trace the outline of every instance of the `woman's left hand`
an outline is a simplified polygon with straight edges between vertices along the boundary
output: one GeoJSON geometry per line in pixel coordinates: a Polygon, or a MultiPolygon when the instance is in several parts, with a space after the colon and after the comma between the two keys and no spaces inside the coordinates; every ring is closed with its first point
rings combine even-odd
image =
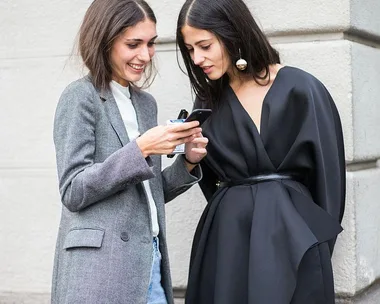
{"type": "Polygon", "coordinates": [[[201,134],[202,133],[198,133],[193,135],[194,139],[186,144],[185,153],[186,159],[190,162],[194,163],[198,163],[206,156],[207,152],[206,147],[208,143],[208,139],[201,134]]]}

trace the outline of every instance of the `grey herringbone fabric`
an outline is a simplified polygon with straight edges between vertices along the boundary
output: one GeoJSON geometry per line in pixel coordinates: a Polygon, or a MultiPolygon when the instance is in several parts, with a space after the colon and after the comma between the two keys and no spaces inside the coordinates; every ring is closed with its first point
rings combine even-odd
{"type": "MultiPolygon", "coordinates": [[[[142,181],[149,179],[153,196],[156,203],[160,230],[160,248],[162,255],[162,281],[169,303],[173,303],[165,230],[165,202],[169,201],[185,191],[198,181],[201,176],[200,167],[194,170],[194,176],[188,173],[182,158],[178,156],[173,165],[161,172],[161,156],[152,156],[144,159],[135,141],[130,141],[115,101],[110,91],[100,92],[96,90],[87,76],[70,84],[63,93],[57,107],[54,126],[54,139],[56,150],[60,194],[63,205],[55,258],[52,289],[52,304],[59,304],[130,304],[145,304],[146,300],[152,260],[152,236],[149,207],[142,181]]],[[[131,88],[131,98],[136,111],[140,134],[157,125],[157,107],[154,98],[147,93],[131,88]]]]}

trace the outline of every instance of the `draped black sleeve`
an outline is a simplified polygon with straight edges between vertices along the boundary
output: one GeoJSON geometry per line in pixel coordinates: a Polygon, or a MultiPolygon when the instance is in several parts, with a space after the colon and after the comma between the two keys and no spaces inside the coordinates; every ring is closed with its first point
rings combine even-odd
{"type": "MultiPolygon", "coordinates": [[[[309,190],[315,202],[335,219],[341,223],[344,211],[345,203],[346,182],[345,165],[345,157],[343,141],[343,136],[340,118],[334,102],[331,96],[325,87],[318,80],[309,81],[308,90],[305,90],[305,97],[310,105],[310,111],[308,119],[305,119],[305,126],[304,130],[312,140],[311,142],[313,147],[312,151],[315,164],[310,176],[309,190]]],[[[335,242],[335,238],[329,242],[330,250],[332,252],[335,242]]]]}

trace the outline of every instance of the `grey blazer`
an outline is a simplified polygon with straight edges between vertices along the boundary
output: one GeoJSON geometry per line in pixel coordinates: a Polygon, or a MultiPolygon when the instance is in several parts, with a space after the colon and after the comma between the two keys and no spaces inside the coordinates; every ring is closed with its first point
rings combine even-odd
{"type": "MultiPolygon", "coordinates": [[[[149,204],[141,182],[148,179],[157,208],[160,231],[160,248],[162,255],[162,282],[169,303],[173,303],[173,299],[165,231],[165,203],[187,190],[201,178],[201,172],[199,166],[189,175],[182,157],[178,157],[172,165],[161,172],[161,156],[153,156],[144,158],[135,141],[130,141],[115,101],[110,91],[101,92],[95,89],[88,76],[71,83],[63,92],[57,107],[54,125],[54,136],[61,200],[63,204],[55,257],[52,287],[52,304],[59,304],[130,304],[146,304],[152,261],[152,235],[149,204]]],[[[157,125],[157,107],[154,98],[148,93],[133,89],[130,97],[136,110],[140,134],[157,125]]]]}

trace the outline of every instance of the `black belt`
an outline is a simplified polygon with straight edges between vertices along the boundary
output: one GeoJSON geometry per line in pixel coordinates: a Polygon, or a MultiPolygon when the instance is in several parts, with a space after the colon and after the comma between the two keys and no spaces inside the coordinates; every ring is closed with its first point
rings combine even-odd
{"type": "Polygon", "coordinates": [[[244,179],[240,180],[226,181],[217,181],[216,186],[220,188],[223,187],[230,187],[242,185],[251,185],[256,184],[262,182],[270,181],[283,180],[299,180],[300,176],[296,174],[280,173],[272,173],[268,174],[262,174],[254,176],[244,179]]]}

